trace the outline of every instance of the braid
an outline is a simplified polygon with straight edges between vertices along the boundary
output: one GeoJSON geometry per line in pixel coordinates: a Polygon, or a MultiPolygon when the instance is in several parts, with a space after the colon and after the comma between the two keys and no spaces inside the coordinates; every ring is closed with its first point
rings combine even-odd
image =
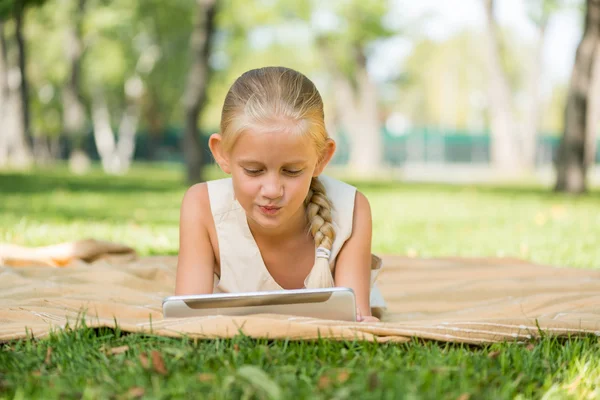
{"type": "Polygon", "coordinates": [[[317,256],[316,261],[311,271],[305,281],[305,288],[321,288],[334,286],[334,282],[329,263],[329,256],[335,237],[335,231],[332,222],[332,215],[331,213],[332,205],[326,194],[326,189],[320,180],[316,177],[312,178],[310,189],[305,201],[308,220],[310,225],[309,229],[314,239],[317,250],[317,256]]]}

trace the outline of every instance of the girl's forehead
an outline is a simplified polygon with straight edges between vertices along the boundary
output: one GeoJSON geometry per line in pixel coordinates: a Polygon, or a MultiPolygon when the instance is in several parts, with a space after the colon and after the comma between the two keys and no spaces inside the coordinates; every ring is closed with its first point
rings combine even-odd
{"type": "Polygon", "coordinates": [[[316,152],[314,144],[309,135],[303,134],[295,134],[283,131],[246,131],[239,136],[232,150],[232,157],[249,161],[265,162],[277,160],[287,162],[291,162],[286,160],[290,160],[296,162],[302,160],[307,162],[317,158],[316,152]]]}

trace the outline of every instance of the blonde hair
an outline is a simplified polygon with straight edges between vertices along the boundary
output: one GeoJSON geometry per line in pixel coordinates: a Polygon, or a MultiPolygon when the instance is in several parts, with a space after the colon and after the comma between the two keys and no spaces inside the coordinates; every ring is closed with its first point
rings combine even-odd
{"type": "MultiPolygon", "coordinates": [[[[318,155],[322,155],[326,147],[328,136],[325,126],[322,98],[312,81],[297,71],[283,67],[265,67],[247,71],[235,81],[225,97],[221,118],[220,132],[222,139],[222,149],[226,152],[231,150],[240,134],[252,127],[285,124],[285,131],[297,135],[308,135],[313,143],[318,155]]],[[[329,256],[335,237],[331,214],[332,206],[322,183],[317,177],[313,177],[305,202],[310,232],[314,238],[317,256],[314,266],[305,281],[305,288],[318,288],[335,286],[329,262],[329,256]]]]}

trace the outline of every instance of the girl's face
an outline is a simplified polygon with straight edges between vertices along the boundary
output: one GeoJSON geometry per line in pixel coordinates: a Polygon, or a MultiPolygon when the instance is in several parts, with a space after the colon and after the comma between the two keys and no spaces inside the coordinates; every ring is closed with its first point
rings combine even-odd
{"type": "Polygon", "coordinates": [[[225,172],[231,173],[236,198],[245,211],[251,224],[260,226],[264,230],[274,232],[282,232],[288,227],[299,227],[305,224],[305,215],[304,202],[310,187],[312,177],[320,174],[329,157],[319,163],[319,158],[308,135],[295,135],[282,131],[249,130],[240,135],[231,151],[226,157],[225,165],[220,163],[225,172]]]}

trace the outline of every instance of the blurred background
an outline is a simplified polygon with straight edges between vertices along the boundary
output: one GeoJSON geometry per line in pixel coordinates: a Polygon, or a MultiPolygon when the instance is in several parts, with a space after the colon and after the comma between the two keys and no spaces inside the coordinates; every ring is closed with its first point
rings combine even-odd
{"type": "Polygon", "coordinates": [[[325,100],[327,125],[339,148],[330,170],[372,179],[380,177],[409,181],[459,182],[534,181],[555,189],[579,193],[600,181],[597,125],[600,108],[600,74],[595,74],[600,25],[600,14],[594,2],[582,0],[328,0],[175,0],[167,1],[93,0],[0,0],[0,170],[67,164],[73,174],[83,174],[97,165],[107,174],[124,174],[135,163],[166,163],[181,170],[182,179],[190,183],[207,179],[212,159],[207,148],[207,136],[219,129],[220,108],[230,84],[245,70],[268,65],[282,65],[302,71],[315,82],[325,100]]]}

